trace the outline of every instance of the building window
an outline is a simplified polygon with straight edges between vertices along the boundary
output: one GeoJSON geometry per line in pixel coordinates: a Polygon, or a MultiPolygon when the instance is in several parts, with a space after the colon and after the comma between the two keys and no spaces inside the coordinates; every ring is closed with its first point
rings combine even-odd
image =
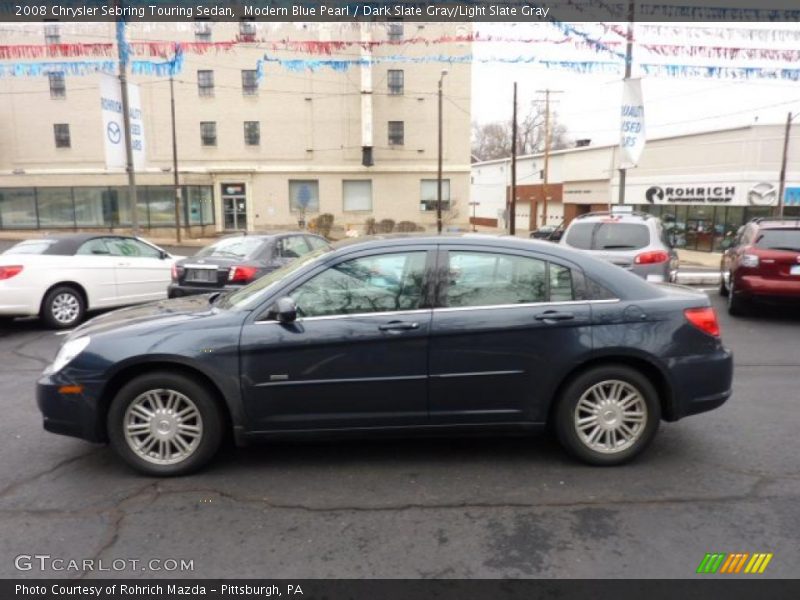
{"type": "Polygon", "coordinates": [[[389,21],[387,24],[387,36],[389,41],[400,41],[403,39],[404,29],[402,22],[394,21],[389,21]]]}
{"type": "Polygon", "coordinates": [[[68,124],[54,124],[55,147],[60,148],[70,148],[71,146],[70,132],[68,124]]]}
{"type": "MultiPolygon", "coordinates": [[[[421,201],[420,210],[424,212],[433,211],[437,211],[437,179],[423,179],[421,182],[421,201]]],[[[450,210],[450,179],[442,179],[442,210],[446,211],[450,210]]]]}
{"type": "Polygon", "coordinates": [[[390,95],[402,95],[404,92],[404,70],[388,70],[388,91],[390,95]]]}
{"type": "Polygon", "coordinates": [[[214,97],[214,72],[211,70],[198,70],[197,72],[198,92],[200,97],[214,97]]]}
{"type": "Polygon", "coordinates": [[[239,41],[248,42],[255,41],[256,31],[256,25],[254,21],[250,20],[242,20],[239,24],[239,41]]]}
{"type": "Polygon", "coordinates": [[[319,212],[319,185],[318,180],[289,180],[289,189],[290,211],[294,213],[303,212],[319,212]]]}
{"type": "Polygon", "coordinates": [[[372,211],[372,180],[343,180],[343,211],[372,211]]]}
{"type": "Polygon", "coordinates": [[[60,31],[60,25],[56,23],[48,23],[50,24],[45,24],[44,29],[45,44],[61,44],[60,31]]]}
{"type": "Polygon", "coordinates": [[[252,96],[258,94],[257,70],[241,70],[243,96],[252,96]]]}
{"type": "Polygon", "coordinates": [[[404,121],[388,121],[388,144],[391,146],[400,145],[404,145],[404,121]]]}
{"type": "Polygon", "coordinates": [[[212,42],[212,26],[210,22],[205,22],[201,21],[195,23],[195,42],[212,42]]]}
{"type": "Polygon", "coordinates": [[[65,74],[62,72],[48,72],[51,99],[52,98],[62,98],[66,96],[65,79],[65,74]]]}
{"type": "Polygon", "coordinates": [[[200,122],[201,136],[201,142],[203,146],[217,146],[217,139],[216,122],[200,122]]]}
{"type": "Polygon", "coordinates": [[[39,220],[39,227],[73,227],[75,224],[75,218],[72,188],[66,187],[43,187],[37,189],[37,212],[39,220]]]}
{"type": "Polygon", "coordinates": [[[244,136],[245,144],[249,146],[258,146],[260,143],[260,122],[256,121],[244,121],[244,136]]]}

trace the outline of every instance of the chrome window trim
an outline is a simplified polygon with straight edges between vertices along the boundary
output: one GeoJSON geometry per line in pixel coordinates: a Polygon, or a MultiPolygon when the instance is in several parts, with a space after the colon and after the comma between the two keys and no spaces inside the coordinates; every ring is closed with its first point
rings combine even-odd
{"type": "Polygon", "coordinates": [[[451,312],[473,310],[507,309],[518,308],[524,308],[548,306],[577,305],[575,304],[608,304],[620,302],[620,299],[606,299],[602,300],[581,300],[550,302],[542,302],[513,304],[481,305],[461,307],[442,307],[433,309],[434,311],[445,312],[451,312]]]}
{"type": "MultiPolygon", "coordinates": [[[[404,311],[392,311],[357,313],[330,315],[311,317],[303,317],[296,319],[296,323],[321,320],[361,318],[372,316],[383,317],[409,315],[442,312],[450,312],[472,310],[487,310],[517,308],[525,308],[547,306],[556,306],[582,304],[611,304],[620,302],[620,299],[604,299],[600,300],[583,300],[552,302],[494,305],[486,305],[463,307],[444,307],[428,309],[420,309],[404,311]]],[[[277,320],[262,320],[254,322],[258,324],[278,324],[277,320]]]]}

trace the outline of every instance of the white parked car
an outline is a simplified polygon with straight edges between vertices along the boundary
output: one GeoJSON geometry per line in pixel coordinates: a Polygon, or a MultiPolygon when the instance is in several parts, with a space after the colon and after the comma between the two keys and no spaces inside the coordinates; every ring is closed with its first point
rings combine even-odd
{"type": "Polygon", "coordinates": [[[0,318],[39,315],[45,323],[54,328],[71,328],[81,322],[88,311],[134,304],[166,298],[173,264],[177,258],[160,248],[136,237],[101,233],[63,235],[23,241],[0,254],[0,318]]]}

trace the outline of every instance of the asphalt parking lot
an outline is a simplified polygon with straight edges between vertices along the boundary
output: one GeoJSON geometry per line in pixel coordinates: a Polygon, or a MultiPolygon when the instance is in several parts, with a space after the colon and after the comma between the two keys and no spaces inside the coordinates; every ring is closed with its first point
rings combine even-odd
{"type": "Polygon", "coordinates": [[[607,469],[586,467],[569,460],[550,437],[503,439],[415,440],[268,445],[244,449],[227,448],[210,468],[195,476],[168,480],[147,479],[130,472],[107,448],[43,432],[34,397],[34,382],[62,339],[33,320],[17,321],[0,329],[0,445],[0,577],[79,576],[144,577],[390,577],[612,577],[691,578],[706,552],[774,552],[764,577],[800,576],[800,464],[797,439],[800,428],[800,313],[766,311],[761,317],[729,319],[719,296],[709,293],[721,316],[724,342],[735,351],[734,397],[719,410],[663,426],[650,450],[632,465],[607,469]],[[193,560],[193,572],[142,571],[142,565],[109,572],[16,570],[15,556],[37,554],[66,559],[140,560],[160,559],[193,560]]]}

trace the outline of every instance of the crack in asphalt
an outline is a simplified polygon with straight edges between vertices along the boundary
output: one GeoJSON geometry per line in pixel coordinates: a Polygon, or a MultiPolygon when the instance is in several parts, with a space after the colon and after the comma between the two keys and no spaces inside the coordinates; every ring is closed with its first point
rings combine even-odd
{"type": "Polygon", "coordinates": [[[13,482],[0,490],[0,500],[11,494],[19,488],[35,481],[41,478],[53,473],[63,467],[88,457],[97,452],[99,448],[94,448],[88,452],[67,458],[60,461],[53,466],[47,469],[13,482]]]}

